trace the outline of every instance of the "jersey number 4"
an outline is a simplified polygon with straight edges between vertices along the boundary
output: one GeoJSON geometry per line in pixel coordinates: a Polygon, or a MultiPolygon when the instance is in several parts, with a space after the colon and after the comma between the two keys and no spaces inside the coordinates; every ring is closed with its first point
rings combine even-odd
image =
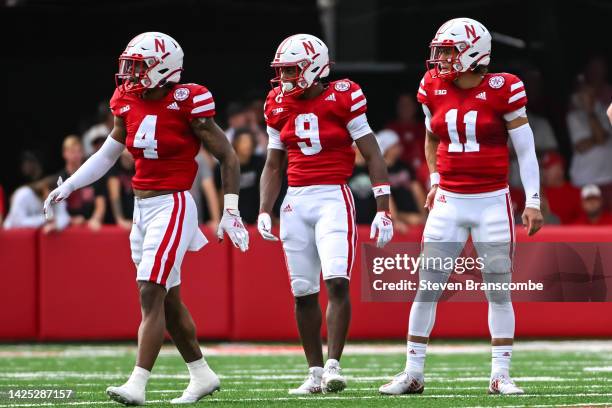
{"type": "Polygon", "coordinates": [[[446,113],[445,118],[447,125],[448,132],[451,142],[448,146],[448,152],[476,152],[480,150],[480,146],[476,138],[476,127],[477,111],[470,111],[465,114],[463,120],[465,127],[466,142],[461,144],[457,128],[457,109],[451,109],[446,113]]]}
{"type": "Polygon", "coordinates": [[[297,143],[304,155],[314,155],[318,153],[323,149],[320,142],[318,117],[313,113],[308,113],[306,114],[299,114],[295,119],[295,135],[301,139],[305,139],[307,141],[302,141],[297,143]]]}
{"type": "Polygon", "coordinates": [[[158,159],[157,144],[157,140],[155,139],[157,115],[146,115],[142,121],[134,137],[133,147],[143,149],[143,154],[146,159],[158,159]]]}

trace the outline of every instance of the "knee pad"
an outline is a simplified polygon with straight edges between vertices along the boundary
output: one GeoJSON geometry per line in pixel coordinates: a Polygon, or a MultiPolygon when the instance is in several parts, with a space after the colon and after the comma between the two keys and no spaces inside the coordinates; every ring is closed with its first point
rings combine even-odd
{"type": "Polygon", "coordinates": [[[419,288],[417,291],[414,302],[437,302],[439,299],[443,291],[442,289],[421,289],[421,285],[424,281],[425,284],[430,283],[442,284],[448,281],[450,274],[447,272],[423,268],[419,270],[419,288]]]}
{"type": "Polygon", "coordinates": [[[309,295],[320,291],[319,285],[316,285],[309,281],[302,278],[291,278],[291,287],[294,297],[299,297],[309,295]]]}
{"type": "Polygon", "coordinates": [[[335,257],[328,259],[321,259],[321,263],[323,279],[327,280],[328,279],[340,277],[343,278],[348,276],[347,265],[347,257],[335,257]]]}
{"type": "MultiPolygon", "coordinates": [[[[511,294],[509,289],[501,289],[499,290],[485,290],[485,294],[488,301],[492,303],[498,304],[503,303],[511,303],[511,294]]],[[[508,285],[511,281],[512,274],[508,272],[506,273],[496,273],[482,272],[483,282],[488,283],[500,284],[504,284],[508,285]]]]}
{"type": "Polygon", "coordinates": [[[483,260],[483,273],[498,274],[510,273],[512,265],[511,260],[511,242],[501,242],[499,243],[475,243],[478,254],[483,260]]]}

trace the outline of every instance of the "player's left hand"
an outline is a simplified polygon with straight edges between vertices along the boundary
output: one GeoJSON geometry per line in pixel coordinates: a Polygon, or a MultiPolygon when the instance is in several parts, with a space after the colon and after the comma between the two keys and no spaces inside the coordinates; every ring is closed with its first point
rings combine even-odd
{"type": "Polygon", "coordinates": [[[524,225],[528,232],[528,235],[531,236],[538,232],[542,227],[544,222],[542,214],[539,209],[532,208],[526,207],[522,215],[522,220],[524,225]]]}
{"type": "Polygon", "coordinates": [[[393,235],[393,223],[390,214],[384,211],[378,211],[372,223],[371,228],[370,235],[370,239],[375,239],[378,230],[378,235],[376,243],[377,247],[382,248],[392,239],[393,235]]]}
{"type": "Polygon", "coordinates": [[[229,236],[234,246],[244,252],[248,250],[249,242],[249,236],[247,231],[243,224],[238,210],[228,209],[223,211],[223,215],[219,223],[217,234],[218,239],[222,242],[225,232],[229,236]]]}

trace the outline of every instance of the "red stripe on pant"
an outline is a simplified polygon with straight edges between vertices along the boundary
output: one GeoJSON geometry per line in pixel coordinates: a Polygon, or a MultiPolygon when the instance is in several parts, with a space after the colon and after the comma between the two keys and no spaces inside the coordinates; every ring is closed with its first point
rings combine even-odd
{"type": "Polygon", "coordinates": [[[354,251],[354,221],[353,212],[350,201],[350,191],[347,191],[348,187],[345,185],[341,186],[341,187],[344,200],[347,212],[347,224],[348,228],[347,235],[348,246],[347,271],[347,276],[350,277],[351,272],[352,268],[354,251]]]}
{"type": "Polygon", "coordinates": [[[160,284],[165,286],[168,277],[171,271],[174,264],[175,259],[177,250],[182,236],[182,229],[183,225],[186,206],[185,192],[180,192],[179,197],[182,201],[182,205],[180,211],[178,219],[178,225],[176,234],[169,253],[165,263],[161,281],[160,284]]]}
{"type": "Polygon", "coordinates": [[[507,211],[509,224],[510,234],[510,256],[511,262],[513,261],[514,249],[514,244],[515,240],[514,233],[514,222],[513,211],[510,196],[509,192],[508,194],[507,192],[506,197],[507,211]]]}
{"type": "Polygon", "coordinates": [[[173,196],[174,202],[170,220],[167,227],[165,232],[161,243],[156,253],[154,263],[149,281],[156,282],[159,274],[161,264],[161,260],[166,249],[173,232],[177,214],[178,210],[178,194],[173,192],[173,196]]]}

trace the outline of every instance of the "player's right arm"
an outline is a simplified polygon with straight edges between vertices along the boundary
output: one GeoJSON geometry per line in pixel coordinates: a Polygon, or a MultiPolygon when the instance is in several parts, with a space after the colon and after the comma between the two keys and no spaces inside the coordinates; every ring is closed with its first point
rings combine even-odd
{"type": "Polygon", "coordinates": [[[47,217],[51,216],[50,206],[65,199],[74,191],[80,188],[90,185],[102,177],[113,166],[120,156],[125,147],[126,131],[124,122],[122,118],[116,116],[114,120],[114,125],[113,129],[100,149],[89,158],[73,175],[63,182],[58,179],[58,187],[49,194],[44,204],[44,211],[47,217]]]}
{"type": "Polygon", "coordinates": [[[258,230],[264,239],[274,241],[279,239],[271,233],[271,219],[270,214],[281,189],[283,169],[286,157],[285,150],[269,147],[265,164],[260,180],[260,213],[258,219],[258,230]]]}
{"type": "Polygon", "coordinates": [[[422,105],[426,116],[426,131],[424,148],[425,150],[425,156],[430,175],[430,189],[426,198],[424,207],[430,210],[433,208],[433,204],[440,178],[437,169],[436,157],[438,146],[440,142],[439,138],[432,132],[429,122],[431,115],[426,105],[422,105]]]}

